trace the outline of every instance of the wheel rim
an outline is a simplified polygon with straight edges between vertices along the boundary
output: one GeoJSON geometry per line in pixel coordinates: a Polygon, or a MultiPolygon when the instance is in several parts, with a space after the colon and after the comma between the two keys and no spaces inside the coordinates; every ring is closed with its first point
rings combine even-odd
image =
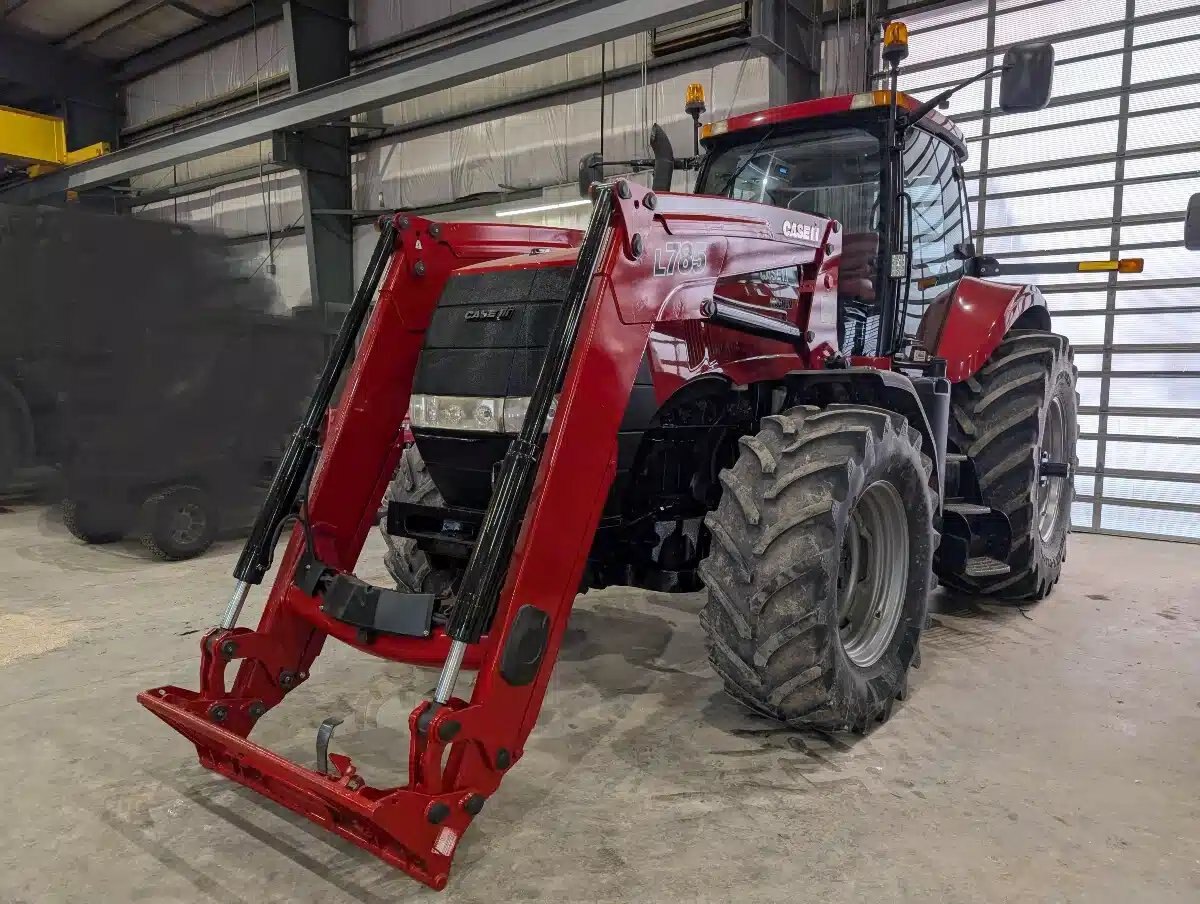
{"type": "Polygon", "coordinates": [[[183,546],[191,545],[198,541],[203,534],[206,527],[207,519],[202,507],[195,503],[187,503],[179,506],[173,514],[169,531],[169,536],[174,543],[183,546]]]}
{"type": "Polygon", "coordinates": [[[909,568],[909,540],[905,507],[898,491],[889,482],[879,481],[869,486],[859,499],[851,513],[841,551],[838,578],[839,636],[847,656],[859,667],[869,667],[879,660],[889,645],[902,613],[909,568]]]}
{"type": "MultiPolygon", "coordinates": [[[[1062,501],[1065,494],[1066,481],[1071,478],[1049,478],[1040,476],[1039,468],[1038,489],[1038,532],[1043,543],[1050,543],[1056,534],[1063,511],[1062,501]]],[[[1065,453],[1065,434],[1063,412],[1060,402],[1055,397],[1049,404],[1043,433],[1040,458],[1041,462],[1063,462],[1065,453]]]]}

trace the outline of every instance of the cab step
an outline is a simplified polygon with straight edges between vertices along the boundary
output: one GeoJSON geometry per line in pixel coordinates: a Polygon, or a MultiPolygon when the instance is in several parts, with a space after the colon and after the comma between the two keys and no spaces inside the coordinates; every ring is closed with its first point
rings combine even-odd
{"type": "Polygon", "coordinates": [[[988,556],[977,556],[967,560],[964,572],[966,576],[975,578],[994,577],[1008,574],[1011,570],[1010,565],[988,556]]]}

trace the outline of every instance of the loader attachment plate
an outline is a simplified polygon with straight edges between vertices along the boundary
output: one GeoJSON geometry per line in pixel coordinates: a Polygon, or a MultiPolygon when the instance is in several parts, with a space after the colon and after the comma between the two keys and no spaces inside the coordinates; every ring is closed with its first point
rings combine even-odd
{"type": "MultiPolygon", "coordinates": [[[[815,218],[806,239],[784,227],[803,215],[750,202],[724,201],[715,215],[709,198],[654,193],[622,181],[602,189],[582,248],[596,250],[580,290],[576,340],[559,342],[571,351],[553,420],[539,455],[527,502],[512,509],[520,530],[495,587],[476,595],[479,632],[466,637],[454,617],[425,631],[428,602],[412,594],[414,635],[358,628],[340,611],[327,611],[329,579],[351,575],[401,455],[401,427],[426,329],[448,276],[458,268],[531,250],[579,246],[579,233],[535,227],[437,223],[401,214],[393,218],[396,249],[345,384],[345,394],[328,424],[301,511],[305,521],[293,528],[257,628],[239,627],[229,618],[202,637],[199,692],[168,686],[140,693],[140,703],[196,745],[202,765],[276,801],[437,889],[444,888],[455,847],[507,771],[520,759],[537,719],[616,469],[618,431],[654,324],[705,319],[704,305],[721,279],[750,270],[803,265],[814,277],[813,307],[836,311],[836,281],[841,242],[836,223],[815,218]],[[414,664],[478,670],[469,701],[438,690],[437,701],[419,701],[409,716],[408,782],[401,788],[371,788],[346,756],[328,752],[329,730],[319,737],[321,769],[298,766],[247,739],[258,721],[304,681],[328,637],[385,660],[414,664]],[[692,267],[667,273],[658,264],[683,236],[692,250],[692,267]]],[[[806,340],[813,361],[837,349],[831,317],[806,340]]],[[[501,509],[496,492],[488,514],[501,509]]],[[[550,377],[540,391],[554,392],[550,377]]],[[[478,543],[489,537],[485,522],[478,543]]]]}
{"type": "Polygon", "coordinates": [[[137,701],[195,744],[202,765],[231,779],[326,828],[435,889],[445,888],[453,851],[470,818],[463,808],[462,794],[424,795],[402,789],[375,789],[364,784],[349,758],[334,753],[329,756],[340,776],[325,775],[296,764],[225,729],[193,710],[202,701],[198,693],[169,685],[140,693],[137,701]],[[449,814],[437,825],[422,817],[438,801],[446,805],[449,814]]]}

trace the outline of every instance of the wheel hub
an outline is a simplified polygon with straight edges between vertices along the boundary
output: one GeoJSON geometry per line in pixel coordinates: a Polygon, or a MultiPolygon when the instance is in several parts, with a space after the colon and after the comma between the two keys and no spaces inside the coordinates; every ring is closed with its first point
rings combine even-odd
{"type": "Polygon", "coordinates": [[[851,513],[840,554],[838,581],[839,635],[846,654],[859,667],[869,667],[880,659],[888,646],[901,616],[908,579],[910,549],[906,512],[900,494],[890,482],[879,481],[866,488],[851,513]]]}
{"type": "Polygon", "coordinates": [[[172,541],[180,545],[189,545],[199,540],[206,528],[206,517],[201,507],[194,503],[187,503],[178,507],[173,514],[169,531],[172,541]]]}
{"type": "Polygon", "coordinates": [[[1053,398],[1047,410],[1041,445],[1037,489],[1038,532],[1043,543],[1051,543],[1058,530],[1064,510],[1062,503],[1066,492],[1066,482],[1071,477],[1050,476],[1047,463],[1063,463],[1065,451],[1065,431],[1063,411],[1059,399],[1053,398]]]}

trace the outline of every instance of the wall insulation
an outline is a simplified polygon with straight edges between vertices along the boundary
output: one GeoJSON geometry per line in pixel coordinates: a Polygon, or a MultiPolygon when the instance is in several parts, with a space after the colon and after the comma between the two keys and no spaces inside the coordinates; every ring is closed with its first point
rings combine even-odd
{"type": "MultiPolygon", "coordinates": [[[[264,85],[273,86],[288,73],[288,53],[282,22],[276,21],[238,38],[190,57],[131,82],[125,88],[126,122],[124,131],[137,140],[137,133],[154,134],[158,128],[169,129],[171,120],[197,114],[210,107],[212,117],[229,111],[221,102],[242,98],[244,103],[254,103],[254,93],[264,85]]],[[[263,142],[137,176],[130,183],[139,191],[153,191],[270,161],[270,142],[263,142]]]]}
{"type": "MultiPolygon", "coordinates": [[[[539,100],[377,141],[354,158],[357,210],[425,207],[459,200],[481,193],[548,189],[554,198],[555,186],[574,186],[579,157],[600,147],[600,92],[594,85],[539,100]]],[[[686,84],[698,81],[705,86],[711,120],[767,106],[767,64],[763,57],[738,49],[647,72],[645,86],[637,73],[608,84],[605,99],[604,150],[610,160],[649,155],[646,143],[650,124],[656,120],[667,130],[680,156],[691,152],[692,122],[682,109],[686,84]]],[[[302,219],[299,183],[295,174],[281,173],[247,180],[139,208],[137,213],[215,230],[234,237],[262,236],[295,228],[302,219]]],[[[483,99],[539,90],[599,73],[601,49],[597,47],[420,99],[414,106],[399,104],[385,112],[413,123],[478,107],[483,99]]],[[[606,64],[634,65],[648,54],[647,38],[636,36],[607,45],[606,64]]],[[[294,305],[309,303],[307,280],[292,281],[278,263],[276,277],[283,303],[294,305]]],[[[578,209],[567,208],[523,218],[523,222],[574,225],[587,219],[578,209]]],[[[443,218],[492,219],[497,208],[488,206],[446,214],[443,218]]],[[[364,255],[359,246],[366,241],[368,258],[375,233],[368,227],[356,230],[356,260],[364,255]]],[[[242,247],[265,252],[266,244],[245,243],[242,247]]],[[[210,157],[197,164],[215,165],[210,157]]]]}
{"type": "MultiPolygon", "coordinates": [[[[517,191],[574,181],[580,157],[601,147],[601,101],[598,87],[575,90],[545,102],[516,108],[494,118],[479,118],[458,126],[429,131],[375,144],[356,160],[357,207],[422,207],[486,192],[517,191]]],[[[617,160],[649,155],[647,143],[650,125],[656,121],[666,130],[680,156],[691,151],[692,123],[682,107],[687,83],[703,83],[712,119],[767,106],[767,64],[763,57],[730,51],[707,59],[703,69],[693,62],[650,72],[644,86],[639,79],[627,79],[605,92],[604,156],[617,160]]],[[[463,93],[469,95],[474,86],[464,86],[463,93]]],[[[448,105],[462,102],[456,98],[448,98],[448,105]]]]}

